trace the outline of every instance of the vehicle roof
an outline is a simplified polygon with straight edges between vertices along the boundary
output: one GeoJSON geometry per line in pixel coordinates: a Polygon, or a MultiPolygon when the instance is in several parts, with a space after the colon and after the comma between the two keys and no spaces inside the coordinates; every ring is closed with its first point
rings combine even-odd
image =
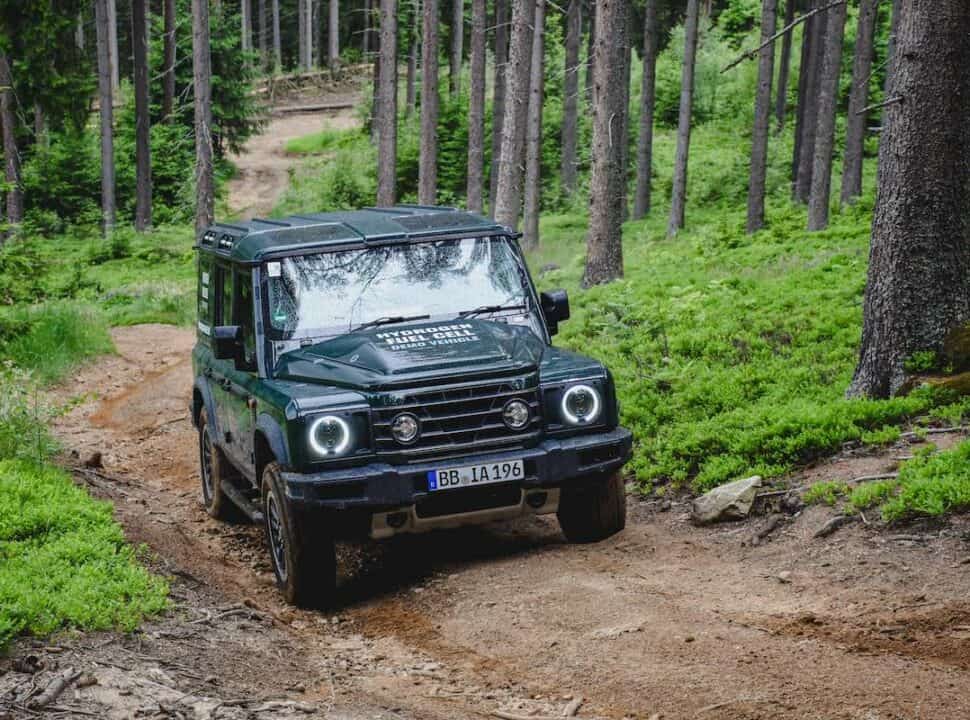
{"type": "Polygon", "coordinates": [[[352,211],[294,215],[277,219],[255,218],[247,222],[213,224],[203,234],[198,249],[236,262],[247,264],[259,263],[267,257],[298,253],[313,249],[348,245],[405,241],[439,235],[450,236],[466,234],[510,233],[508,229],[488,218],[449,207],[427,206],[404,204],[386,208],[368,208],[352,211]]]}

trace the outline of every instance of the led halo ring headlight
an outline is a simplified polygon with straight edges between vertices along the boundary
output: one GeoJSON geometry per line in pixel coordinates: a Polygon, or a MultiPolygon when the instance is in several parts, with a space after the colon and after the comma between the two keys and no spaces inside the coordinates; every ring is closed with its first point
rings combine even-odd
{"type": "Polygon", "coordinates": [[[503,409],[502,418],[506,426],[515,431],[520,431],[527,427],[531,418],[531,413],[528,405],[525,401],[515,398],[506,403],[503,409]]]}
{"type": "Polygon", "coordinates": [[[569,387],[563,394],[561,402],[561,411],[564,419],[571,425],[583,425],[595,422],[601,412],[601,402],[599,393],[590,385],[580,384],[569,387]]]}
{"type": "Polygon", "coordinates": [[[395,416],[392,420],[390,426],[392,436],[399,444],[406,445],[412,444],[418,439],[420,432],[420,424],[418,418],[414,415],[410,413],[402,413],[395,416]]]}
{"type": "Polygon", "coordinates": [[[344,454],[350,446],[351,440],[351,430],[346,421],[339,417],[332,415],[328,415],[316,419],[312,424],[309,431],[309,443],[312,449],[321,456],[338,456],[344,454]]]}

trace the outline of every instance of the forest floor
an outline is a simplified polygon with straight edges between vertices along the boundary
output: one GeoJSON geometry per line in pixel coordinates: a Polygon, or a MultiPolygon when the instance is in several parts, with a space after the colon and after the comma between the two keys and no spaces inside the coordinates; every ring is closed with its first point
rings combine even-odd
{"type": "Polygon", "coordinates": [[[360,77],[352,76],[341,84],[312,87],[278,96],[261,132],[249,139],[239,154],[230,154],[229,159],[236,166],[237,174],[228,182],[226,203],[229,216],[241,217],[267,216],[277,204],[290,182],[290,170],[304,160],[286,152],[286,142],[321,130],[325,127],[336,130],[348,129],[360,125],[356,108],[361,98],[360,77]],[[349,106],[334,110],[313,110],[294,113],[293,108],[324,104],[349,106]]]}
{"type": "MultiPolygon", "coordinates": [[[[37,717],[8,701],[71,667],[92,685],[67,690],[47,716],[115,718],[485,718],[497,711],[532,717],[560,715],[572,699],[582,699],[579,718],[967,718],[970,712],[970,518],[963,516],[891,529],[855,523],[822,540],[812,536],[835,512],[826,506],[810,506],[755,543],[768,518],[698,529],[688,522],[686,497],[646,500],[631,496],[627,530],[599,545],[566,545],[553,519],[537,518],[502,525],[343,547],[340,604],[326,614],[288,608],[275,590],[259,527],[215,522],[200,508],[196,434],[188,417],[194,332],[169,326],[143,325],[114,330],[118,353],[84,367],[56,391],[59,400],[82,397],[54,426],[69,465],[95,495],[111,500],[130,540],[149,546],[148,566],[171,578],[172,609],[134,633],[65,633],[46,640],[20,639],[0,663],[0,716],[37,717]],[[87,469],[82,461],[98,451],[104,469],[87,469]]],[[[886,472],[909,447],[877,451],[849,450],[789,479],[792,486],[886,472]]],[[[940,436],[937,445],[951,445],[957,437],[940,436]]]]}

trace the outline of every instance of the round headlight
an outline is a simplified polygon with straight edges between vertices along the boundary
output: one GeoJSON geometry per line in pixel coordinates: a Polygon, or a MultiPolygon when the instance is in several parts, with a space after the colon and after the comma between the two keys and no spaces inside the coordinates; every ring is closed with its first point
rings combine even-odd
{"type": "Polygon", "coordinates": [[[403,413],[394,417],[391,423],[391,434],[398,443],[406,445],[412,443],[418,438],[420,427],[417,417],[409,413],[403,413]]]}
{"type": "Polygon", "coordinates": [[[346,452],[351,442],[351,432],[347,423],[341,418],[334,416],[324,416],[315,420],[310,427],[309,434],[309,444],[316,453],[323,456],[338,456],[346,452]]]}
{"type": "Polygon", "coordinates": [[[519,399],[512,399],[504,405],[502,416],[503,420],[507,427],[513,430],[521,430],[528,425],[530,418],[530,410],[528,405],[523,401],[519,399]]]}
{"type": "Polygon", "coordinates": [[[601,406],[599,393],[593,388],[587,385],[576,385],[569,388],[563,395],[561,405],[562,415],[567,422],[574,425],[588,424],[594,422],[600,414],[601,406]]]}

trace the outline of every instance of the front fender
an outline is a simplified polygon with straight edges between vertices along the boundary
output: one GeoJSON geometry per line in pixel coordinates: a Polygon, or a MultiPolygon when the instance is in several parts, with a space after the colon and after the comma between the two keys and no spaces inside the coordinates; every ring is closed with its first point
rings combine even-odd
{"type": "Polygon", "coordinates": [[[257,417],[256,427],[256,431],[262,434],[265,438],[274,456],[279,464],[285,468],[290,466],[290,455],[287,440],[285,435],[277,420],[268,414],[262,413],[257,417]]]}
{"type": "Polygon", "coordinates": [[[216,411],[216,406],[209,383],[205,377],[200,376],[195,379],[194,386],[194,390],[198,391],[202,399],[202,407],[197,409],[193,404],[192,413],[193,424],[198,426],[198,413],[204,408],[207,412],[208,419],[211,424],[213,431],[212,437],[217,438],[222,437],[218,415],[216,411]]]}

